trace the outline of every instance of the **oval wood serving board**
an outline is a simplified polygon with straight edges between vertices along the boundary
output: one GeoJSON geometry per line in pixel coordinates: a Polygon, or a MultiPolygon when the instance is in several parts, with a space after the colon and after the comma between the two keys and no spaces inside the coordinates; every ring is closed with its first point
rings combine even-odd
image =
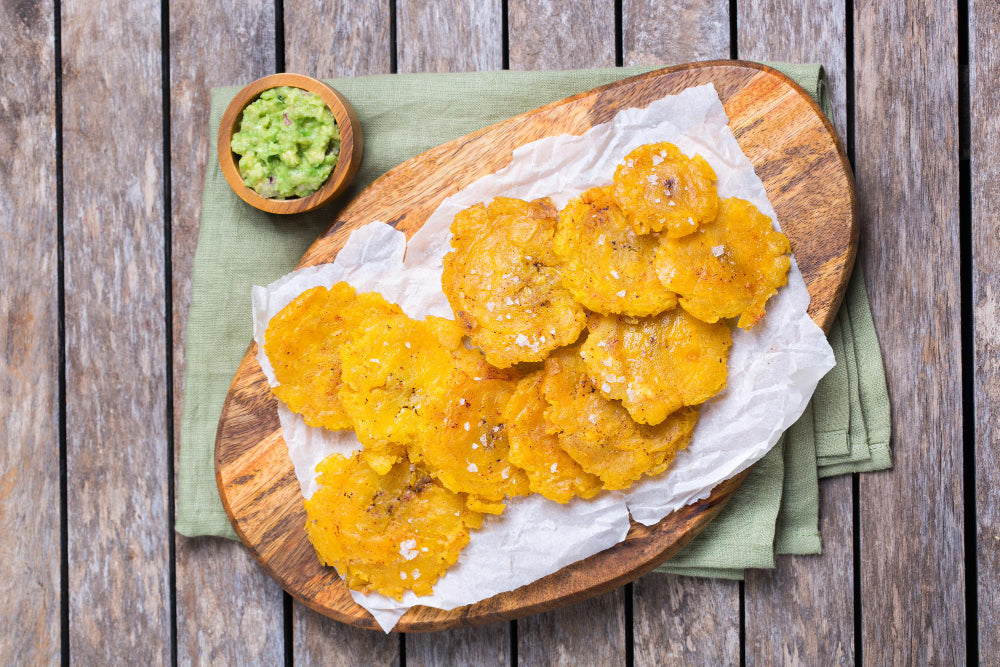
{"type": "MultiPolygon", "coordinates": [[[[808,313],[826,330],[836,314],[853,262],[857,238],[855,191],[849,164],[832,126],[808,94],[781,73],[758,64],[736,61],[713,61],[663,69],[598,88],[531,111],[427,151],[389,171],[351,201],[304,255],[300,267],[332,261],[353,230],[377,218],[412,236],[444,198],[510,163],[513,148],[544,137],[566,133],[579,135],[595,125],[607,122],[621,109],[646,106],[657,99],[695,85],[713,82],[728,114],[730,128],[762,180],[807,283],[812,299],[808,313]]],[[[280,432],[275,399],[254,356],[256,347],[252,343],[234,378],[222,412],[216,440],[216,474],[223,503],[237,534],[259,563],[281,586],[308,607],[353,626],[378,629],[372,617],[354,602],[333,568],[321,566],[304,530],[306,518],[299,487],[280,432]]],[[[421,606],[410,609],[395,628],[399,631],[428,631],[500,621],[543,611],[605,592],[647,573],[675,553],[714,517],[745,478],[745,473],[718,485],[709,498],[677,511],[650,528],[635,523],[623,543],[526,586],[450,612],[421,606]]]]}

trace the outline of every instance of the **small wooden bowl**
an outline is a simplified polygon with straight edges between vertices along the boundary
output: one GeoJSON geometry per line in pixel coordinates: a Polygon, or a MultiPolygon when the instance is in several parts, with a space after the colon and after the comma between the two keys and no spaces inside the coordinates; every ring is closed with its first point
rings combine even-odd
{"type": "Polygon", "coordinates": [[[300,74],[280,73],[261,78],[253,82],[240,91],[231,102],[223,115],[218,133],[218,153],[221,169],[231,187],[240,198],[252,206],[267,212],[279,214],[292,214],[310,211],[325,205],[342,192],[350,184],[360,165],[363,149],[363,136],[358,116],[347,100],[335,90],[319,80],[300,74]],[[333,113],[341,135],[340,155],[337,163],[327,180],[313,193],[305,197],[281,200],[263,197],[245,185],[238,168],[238,157],[231,149],[231,140],[234,133],[238,131],[244,109],[265,90],[283,86],[297,87],[318,95],[333,113]]]}

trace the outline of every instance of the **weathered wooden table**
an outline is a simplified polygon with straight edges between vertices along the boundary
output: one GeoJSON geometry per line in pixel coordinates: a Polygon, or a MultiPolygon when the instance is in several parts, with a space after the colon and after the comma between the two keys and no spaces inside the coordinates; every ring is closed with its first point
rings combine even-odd
{"type": "Polygon", "coordinates": [[[0,536],[0,664],[107,663],[547,664],[929,663],[1000,662],[1000,442],[993,413],[1000,398],[1000,164],[995,157],[1000,145],[1000,6],[992,0],[881,2],[874,0],[633,0],[570,2],[515,0],[163,0],[57,0],[0,2],[0,536]],[[565,68],[729,58],[822,61],[830,73],[835,122],[854,161],[862,212],[861,251],[892,393],[895,467],[893,471],[822,483],[823,557],[781,557],[776,571],[752,572],[744,584],[656,575],[589,602],[514,623],[432,635],[384,636],[335,624],[291,601],[236,542],[185,539],[172,532],[177,427],[183,390],[185,329],[203,175],[214,137],[206,135],[208,89],[284,70],[328,77],[390,72],[565,68]]]}

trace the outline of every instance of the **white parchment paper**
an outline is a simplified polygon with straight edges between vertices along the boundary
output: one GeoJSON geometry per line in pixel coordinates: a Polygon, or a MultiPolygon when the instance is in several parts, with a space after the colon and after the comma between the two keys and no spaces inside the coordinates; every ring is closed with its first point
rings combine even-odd
{"type": "MultiPolygon", "coordinates": [[[[820,378],[834,365],[833,353],[823,333],[806,314],[810,296],[793,257],[787,286],[768,302],[766,316],[752,331],[734,330],[727,388],[703,407],[692,441],[664,475],[639,481],[625,493],[606,492],[589,501],[577,499],[563,506],[537,495],[511,500],[502,517],[488,517],[481,530],[475,531],[456,564],[435,585],[433,595],[419,598],[408,592],[401,602],[378,594],[351,593],[388,633],[409,607],[418,604],[450,610],[519,587],[619,543],[629,530],[629,516],[650,526],[674,510],[709,495],[714,486],[759,461],[803,411],[820,378]]],[[[254,335],[262,368],[272,385],[277,384],[264,347],[264,333],[270,318],[306,289],[345,280],[359,291],[377,291],[418,320],[430,315],[453,317],[440,285],[443,258],[450,248],[450,224],[457,211],[500,195],[529,199],[550,195],[559,207],[586,188],[610,183],[616,166],[629,151],[643,144],[670,140],[688,155],[701,154],[717,172],[719,197],[744,197],[775,220],[775,213],[762,184],[728,127],[726,115],[714,88],[709,83],[663,98],[642,109],[629,109],[580,136],[564,135],[543,139],[514,150],[511,164],[445,200],[407,244],[403,234],[376,220],[354,232],[334,263],[295,271],[267,286],[253,288],[254,335]]],[[[353,451],[361,447],[353,431],[334,432],[310,426],[279,402],[279,419],[305,499],[316,490],[315,466],[330,453],[353,451]]]]}

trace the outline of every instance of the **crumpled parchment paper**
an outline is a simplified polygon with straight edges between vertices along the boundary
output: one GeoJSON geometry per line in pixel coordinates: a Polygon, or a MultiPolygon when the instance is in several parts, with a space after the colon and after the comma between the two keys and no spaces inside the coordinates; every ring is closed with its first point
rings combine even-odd
{"type": "MultiPolygon", "coordinates": [[[[719,483],[760,460],[804,410],[820,378],[835,364],[824,334],[808,315],[809,293],[793,258],[787,286],[767,303],[767,316],[751,331],[734,330],[726,389],[704,405],[690,446],[678,455],[669,471],[655,478],[644,478],[624,492],[605,492],[590,500],[575,499],[564,506],[535,495],[511,500],[502,517],[487,517],[482,529],[473,532],[457,563],[435,584],[433,595],[419,598],[408,592],[400,602],[379,594],[350,593],[388,633],[409,607],[417,604],[447,609],[463,606],[521,586],[621,542],[629,530],[629,517],[651,526],[674,510],[704,497],[719,483]]],[[[264,333],[270,318],[306,289],[345,280],[359,291],[377,291],[418,320],[430,315],[454,317],[441,288],[442,257],[450,250],[450,224],[457,211],[500,195],[530,199],[549,195],[559,207],[587,188],[610,183],[617,164],[637,145],[670,140],[688,155],[701,154],[717,172],[719,197],[742,197],[776,220],[762,183],[729,129],[724,109],[711,83],[659,99],[643,109],[628,109],[580,136],[560,135],[515,148],[510,165],[446,199],[407,244],[404,235],[377,220],[355,231],[332,264],[302,269],[253,291],[254,338],[258,344],[258,358],[271,385],[277,384],[264,347],[264,333]]],[[[315,465],[332,452],[347,453],[361,447],[353,431],[335,432],[307,426],[301,418],[279,402],[279,421],[305,499],[316,490],[315,465]]]]}

